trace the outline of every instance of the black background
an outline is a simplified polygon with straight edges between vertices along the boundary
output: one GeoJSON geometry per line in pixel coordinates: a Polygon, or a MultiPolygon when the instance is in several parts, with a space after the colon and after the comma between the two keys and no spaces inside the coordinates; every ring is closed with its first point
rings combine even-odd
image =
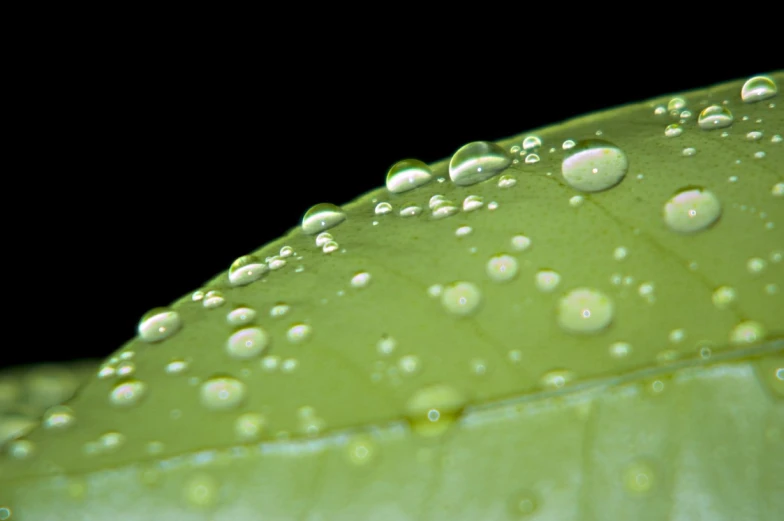
{"type": "Polygon", "coordinates": [[[274,57],[275,49],[265,49],[253,59],[230,59],[230,49],[214,57],[184,48],[153,57],[129,52],[87,60],[66,54],[52,55],[26,78],[15,79],[21,113],[5,169],[5,324],[7,334],[0,366],[107,355],[134,335],[139,317],[150,308],[164,305],[194,290],[233,261],[298,224],[304,211],[320,201],[342,204],[383,183],[389,166],[409,156],[430,162],[447,157],[467,141],[499,139],[596,110],[769,71],[771,63],[725,63],[720,67],[669,63],[666,54],[622,63],[590,59],[528,61],[525,56],[491,56],[461,64],[459,59],[435,56],[417,62],[348,56],[331,49],[301,57],[274,57]]]}

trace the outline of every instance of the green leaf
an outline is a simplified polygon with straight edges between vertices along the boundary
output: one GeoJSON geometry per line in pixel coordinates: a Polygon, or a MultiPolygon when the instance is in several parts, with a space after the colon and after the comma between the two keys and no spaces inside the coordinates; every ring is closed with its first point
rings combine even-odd
{"type": "MultiPolygon", "coordinates": [[[[176,519],[180,520],[321,519],[522,519],[553,520],[774,519],[784,508],[784,296],[783,116],[776,97],[745,103],[741,98],[743,80],[593,114],[502,141],[462,147],[450,167],[449,159],[430,165],[432,180],[419,162],[413,190],[379,188],[340,208],[325,204],[307,212],[306,233],[298,229],[239,260],[198,292],[141,318],[140,335],[116,352],[74,398],[45,416],[43,426],[7,443],[0,465],[0,519],[29,520],[176,519]]],[[[784,72],[770,75],[780,85],[784,72]]]]}

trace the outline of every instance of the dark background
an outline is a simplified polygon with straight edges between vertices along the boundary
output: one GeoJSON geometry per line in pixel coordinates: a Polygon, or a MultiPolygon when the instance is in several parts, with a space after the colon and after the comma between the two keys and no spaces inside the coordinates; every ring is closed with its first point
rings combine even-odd
{"type": "Polygon", "coordinates": [[[430,162],[448,157],[464,143],[476,140],[496,140],[592,111],[769,71],[771,63],[725,63],[720,68],[669,63],[666,55],[640,59],[637,64],[589,59],[527,64],[525,56],[495,56],[458,65],[434,55],[421,62],[371,60],[330,51],[272,60],[273,49],[266,49],[254,61],[176,50],[164,55],[136,57],[132,51],[98,60],[65,54],[50,56],[27,76],[11,80],[18,92],[16,107],[24,114],[17,124],[5,169],[5,326],[15,340],[3,346],[1,365],[105,356],[134,335],[138,319],[148,309],[170,303],[228,267],[233,260],[298,225],[304,211],[317,202],[344,203],[384,183],[387,169],[398,160],[411,157],[430,162]]]}

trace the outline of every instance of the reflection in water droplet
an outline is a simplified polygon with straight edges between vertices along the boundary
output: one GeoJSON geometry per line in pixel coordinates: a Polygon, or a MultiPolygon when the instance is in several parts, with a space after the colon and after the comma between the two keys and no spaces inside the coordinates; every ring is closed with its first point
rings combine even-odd
{"type": "Polygon", "coordinates": [[[567,331],[574,333],[598,333],[608,327],[614,317],[614,305],[610,298],[605,294],[595,289],[589,288],[577,288],[567,294],[559,300],[558,315],[558,324],[567,331]]]}
{"type": "Polygon", "coordinates": [[[629,166],[627,156],[621,149],[610,143],[600,140],[588,140],[580,142],[572,148],[562,163],[562,174],[567,183],[574,188],[582,191],[591,192],[606,190],[620,183],[626,174],[629,166]]]}
{"type": "Polygon", "coordinates": [[[134,379],[130,379],[120,382],[115,385],[111,391],[109,397],[111,404],[121,407],[128,407],[137,404],[145,395],[147,386],[144,382],[134,379]]]}
{"type": "Polygon", "coordinates": [[[431,169],[424,162],[414,159],[407,159],[398,162],[390,168],[387,174],[386,181],[386,186],[389,191],[393,193],[402,193],[424,185],[431,181],[433,177],[431,169]]]}
{"type": "Polygon", "coordinates": [[[776,83],[772,78],[765,76],[755,76],[746,81],[742,87],[741,92],[741,97],[744,102],[749,103],[765,100],[775,96],[778,90],[776,83]]]}
{"type": "Polygon", "coordinates": [[[216,376],[210,378],[203,383],[200,388],[200,395],[201,403],[210,410],[226,410],[233,409],[239,406],[245,398],[246,392],[246,388],[245,384],[231,377],[225,376],[216,376]]]}
{"type": "Polygon", "coordinates": [[[268,270],[268,266],[252,255],[246,255],[238,258],[231,264],[228,274],[230,284],[233,286],[240,286],[249,284],[261,278],[268,270]]]}
{"type": "Polygon", "coordinates": [[[310,208],[303,216],[301,227],[304,233],[310,235],[319,233],[334,227],[342,222],[346,219],[346,214],[336,205],[329,203],[320,203],[310,208]]]}
{"type": "Polygon", "coordinates": [[[452,156],[449,166],[450,179],[457,185],[463,186],[472,185],[490,178],[498,174],[511,164],[511,158],[506,150],[493,143],[482,141],[465,144],[452,156]]]}
{"type": "Polygon", "coordinates": [[[702,110],[698,117],[698,124],[701,129],[706,130],[711,130],[725,128],[731,126],[734,120],[733,116],[729,109],[725,106],[717,105],[712,105],[702,110]]]}
{"type": "Polygon", "coordinates": [[[689,188],[681,191],[671,198],[664,206],[664,221],[671,230],[682,233],[691,233],[701,231],[708,228],[716,222],[722,213],[721,205],[718,199],[712,192],[699,188],[689,188]]]}
{"type": "Polygon", "coordinates": [[[476,312],[481,301],[481,293],[478,287],[472,283],[468,282],[457,282],[445,287],[441,295],[441,301],[445,310],[452,314],[464,316],[476,312]]]}
{"type": "Polygon", "coordinates": [[[150,342],[158,342],[167,338],[176,332],[182,325],[179,314],[175,311],[165,308],[155,308],[144,315],[141,319],[138,326],[138,332],[139,336],[143,341],[150,342]]]}
{"type": "Polygon", "coordinates": [[[258,356],[265,351],[269,344],[269,336],[261,327],[254,327],[241,329],[230,336],[225,346],[226,350],[230,357],[237,359],[248,359],[258,356]]]}

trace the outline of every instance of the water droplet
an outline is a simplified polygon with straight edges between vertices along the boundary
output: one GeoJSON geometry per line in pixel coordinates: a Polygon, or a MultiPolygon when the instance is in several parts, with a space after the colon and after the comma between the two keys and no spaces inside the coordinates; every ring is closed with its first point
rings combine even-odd
{"type": "Polygon", "coordinates": [[[536,287],[543,292],[552,292],[559,285],[561,278],[557,272],[548,269],[544,269],[537,272],[535,280],[536,287]]]}
{"type": "Polygon", "coordinates": [[[718,199],[712,192],[699,188],[687,188],[679,192],[664,205],[664,220],[668,227],[674,231],[682,233],[691,233],[701,231],[708,228],[716,222],[722,213],[721,205],[718,199]]]}
{"type": "Polygon", "coordinates": [[[450,313],[463,316],[469,315],[477,311],[481,300],[481,292],[477,286],[469,282],[457,282],[445,287],[440,298],[444,309],[450,313]]]}
{"type": "Polygon", "coordinates": [[[746,139],[750,141],[756,141],[760,140],[763,136],[762,132],[758,131],[751,131],[746,134],[746,139]]]}
{"type": "Polygon", "coordinates": [[[323,245],[322,250],[323,252],[328,254],[333,252],[337,250],[339,248],[339,244],[337,242],[333,241],[328,241],[323,245]]]}
{"type": "Polygon", "coordinates": [[[671,99],[668,103],[667,108],[668,112],[673,113],[679,114],[681,110],[686,107],[686,101],[682,98],[676,97],[671,99]]]}
{"type": "Polygon", "coordinates": [[[772,78],[765,76],[755,76],[746,81],[742,87],[741,92],[741,97],[744,102],[749,103],[765,100],[775,96],[778,90],[776,83],[772,78]]]}
{"type": "Polygon", "coordinates": [[[472,233],[473,229],[469,226],[461,226],[455,231],[455,235],[458,237],[464,237],[472,233]]]}
{"type": "Polygon", "coordinates": [[[513,494],[508,501],[508,512],[511,519],[518,519],[522,517],[528,516],[536,511],[538,507],[538,501],[536,495],[527,490],[522,490],[513,494]]]}
{"type": "Polygon", "coordinates": [[[377,346],[377,352],[382,355],[387,356],[391,354],[394,350],[396,346],[396,341],[393,337],[389,336],[384,336],[378,341],[377,346]]]}
{"type": "Polygon", "coordinates": [[[493,143],[482,141],[465,144],[452,156],[449,166],[450,179],[457,185],[463,186],[472,185],[495,176],[511,164],[511,157],[503,148],[493,143]]]}
{"type": "Polygon", "coordinates": [[[542,142],[540,138],[536,136],[528,136],[522,141],[522,146],[525,151],[530,151],[541,146],[542,142]]]}
{"type": "Polygon", "coordinates": [[[712,300],[714,304],[717,308],[724,309],[728,307],[735,301],[736,297],[736,292],[734,288],[727,286],[721,286],[714,291],[712,295],[712,300]]]}
{"type": "Polygon", "coordinates": [[[334,237],[330,233],[326,232],[322,232],[316,236],[315,243],[317,247],[322,248],[327,242],[333,241],[334,237]]]}
{"type": "Polygon", "coordinates": [[[398,367],[401,373],[405,376],[413,376],[417,374],[420,370],[421,366],[421,362],[418,356],[414,355],[405,355],[399,359],[398,363],[398,367]]]}
{"type": "Polygon", "coordinates": [[[254,441],[259,438],[266,426],[267,422],[265,417],[259,413],[250,412],[241,415],[236,419],[234,424],[235,432],[238,438],[243,441],[254,441]]]}
{"type": "Polygon", "coordinates": [[[603,330],[608,327],[614,317],[614,306],[612,300],[605,294],[595,289],[589,288],[577,288],[567,294],[559,300],[558,315],[558,322],[560,326],[569,332],[576,333],[595,333],[603,330]]]}
{"type": "Polygon", "coordinates": [[[358,435],[351,438],[346,447],[346,453],[349,460],[352,464],[359,466],[365,466],[374,461],[377,455],[378,450],[377,446],[370,437],[363,435],[358,435]]]}
{"type": "Polygon", "coordinates": [[[767,264],[765,260],[761,258],[755,257],[747,260],[747,269],[749,273],[754,274],[758,274],[762,272],[765,268],[767,264]]]}
{"type": "Polygon", "coordinates": [[[394,210],[391,204],[387,202],[382,202],[377,204],[374,211],[375,215],[385,215],[390,213],[394,210]]]}
{"type": "Polygon", "coordinates": [[[623,482],[626,489],[629,493],[636,494],[645,494],[651,491],[655,484],[655,476],[653,468],[647,463],[642,461],[637,461],[628,466],[623,473],[623,482]]]}
{"type": "Polygon", "coordinates": [[[292,247],[290,246],[283,246],[280,250],[280,256],[286,258],[292,255],[293,255],[294,251],[292,247]]]}
{"type": "Polygon", "coordinates": [[[733,344],[747,344],[759,342],[765,338],[766,332],[765,328],[761,323],[754,321],[745,321],[736,325],[730,333],[730,342],[733,344]]]}
{"type": "Polygon", "coordinates": [[[471,373],[476,376],[484,376],[488,371],[488,366],[487,362],[483,359],[475,358],[469,361],[469,365],[471,373]]]}
{"type": "Polygon", "coordinates": [[[113,405],[121,407],[129,407],[137,404],[143,398],[146,393],[147,385],[142,381],[134,379],[130,379],[116,383],[110,393],[110,401],[113,405]]]}
{"type": "Polygon", "coordinates": [[[43,415],[42,421],[42,425],[44,429],[60,430],[68,428],[74,425],[76,420],[73,410],[70,407],[62,405],[57,405],[46,410],[43,415]]]}
{"type": "Polygon", "coordinates": [[[591,192],[606,190],[620,183],[626,174],[629,166],[626,154],[619,148],[605,141],[599,140],[586,140],[578,143],[565,158],[562,163],[562,174],[567,183],[574,188],[582,191],[591,192]]]}
{"type": "Polygon", "coordinates": [[[570,206],[574,207],[578,207],[582,205],[584,201],[585,200],[583,196],[579,195],[575,195],[570,198],[569,201],[570,206]]]}
{"type": "Polygon", "coordinates": [[[465,397],[457,390],[449,385],[441,384],[436,384],[418,390],[411,396],[406,405],[406,415],[410,422],[413,432],[423,436],[436,436],[444,433],[456,422],[466,403],[465,397]]]}
{"type": "Polygon", "coordinates": [[[9,457],[18,460],[23,460],[31,458],[36,453],[36,446],[32,441],[24,439],[16,439],[7,442],[3,447],[9,457]]]}
{"type": "Polygon", "coordinates": [[[367,287],[371,279],[370,273],[364,272],[359,272],[352,277],[351,281],[351,285],[356,288],[363,288],[367,287]]]}
{"type": "Polygon", "coordinates": [[[695,148],[691,147],[687,147],[682,150],[682,155],[685,157],[689,157],[694,156],[697,152],[695,148]]]}
{"type": "Polygon", "coordinates": [[[526,155],[525,159],[525,163],[528,164],[535,164],[539,162],[541,157],[537,154],[535,153],[531,153],[526,155]]]}
{"type": "Polygon", "coordinates": [[[155,308],[146,313],[141,319],[138,325],[138,334],[142,340],[150,343],[161,341],[169,337],[177,331],[182,325],[179,314],[175,311],[165,308],[155,308]]]}
{"type": "Polygon", "coordinates": [[[241,404],[245,397],[246,393],[246,388],[245,384],[234,378],[227,376],[214,376],[202,383],[200,390],[200,395],[201,403],[210,410],[227,410],[236,408],[241,404]]]}
{"type": "Polygon", "coordinates": [[[268,266],[252,255],[246,255],[238,258],[231,264],[228,274],[230,284],[233,286],[240,286],[249,284],[261,278],[268,270],[268,266]]]}
{"type": "Polygon", "coordinates": [[[319,203],[310,208],[303,216],[301,227],[304,233],[310,235],[319,233],[334,227],[342,222],[346,219],[346,214],[336,205],[329,203],[319,203]]]}
{"type": "Polygon", "coordinates": [[[698,117],[698,124],[701,129],[706,130],[711,130],[725,128],[731,126],[734,120],[733,116],[729,109],[725,106],[717,105],[712,105],[702,110],[698,117]]]}
{"type": "Polygon", "coordinates": [[[442,200],[435,204],[431,206],[432,210],[432,217],[436,219],[444,218],[453,215],[459,211],[459,208],[451,201],[446,200],[442,200]]]}
{"type": "Polygon", "coordinates": [[[290,310],[290,306],[284,303],[278,303],[270,309],[270,317],[280,317],[285,315],[290,310]]]}
{"type": "Polygon", "coordinates": [[[178,360],[173,360],[166,365],[165,370],[167,374],[175,375],[184,373],[189,368],[189,362],[181,359],[176,359],[178,360]]]}
{"type": "Polygon", "coordinates": [[[517,181],[513,176],[506,174],[499,176],[498,185],[499,188],[510,188],[516,185],[517,181]]]}
{"type": "Polygon", "coordinates": [[[483,206],[484,202],[483,197],[476,195],[468,195],[464,200],[462,206],[464,212],[468,212],[472,211],[477,210],[483,206]]]}
{"type": "Polygon", "coordinates": [[[628,255],[628,251],[626,247],[620,246],[615,249],[613,253],[613,258],[618,261],[624,260],[628,255]]]}
{"type": "Polygon", "coordinates": [[[572,371],[561,369],[553,370],[546,373],[540,378],[540,384],[544,389],[557,390],[562,388],[569,384],[574,380],[575,376],[572,371]]]}
{"type": "Polygon", "coordinates": [[[111,431],[101,435],[96,442],[100,452],[115,452],[124,445],[126,438],[121,432],[111,431]]]}
{"type": "Polygon", "coordinates": [[[248,359],[258,356],[264,352],[269,345],[269,335],[261,328],[255,327],[241,329],[232,334],[227,341],[225,348],[230,357],[237,359],[248,359]]]}
{"type": "Polygon", "coordinates": [[[386,185],[388,190],[393,193],[402,193],[424,185],[431,181],[433,177],[431,169],[424,162],[414,159],[407,159],[398,162],[390,168],[387,174],[386,181],[386,185]]]}
{"type": "Polygon", "coordinates": [[[399,215],[403,217],[409,217],[419,215],[422,211],[421,207],[413,203],[407,203],[403,205],[401,211],[400,209],[399,215]]]}
{"type": "Polygon", "coordinates": [[[278,270],[282,268],[286,265],[286,260],[278,256],[273,256],[266,259],[267,265],[270,270],[278,270]]]}
{"type": "Polygon", "coordinates": [[[631,353],[632,349],[631,344],[624,342],[616,342],[610,345],[609,350],[611,356],[618,359],[627,357],[631,353]]]}
{"type": "Polygon", "coordinates": [[[491,279],[498,282],[502,282],[510,280],[515,277],[518,271],[518,264],[516,259],[509,255],[503,254],[499,254],[490,258],[486,265],[486,272],[491,279]]]}
{"type": "Polygon", "coordinates": [[[671,343],[678,343],[682,342],[685,338],[686,334],[685,335],[685,330],[681,328],[677,328],[669,332],[668,338],[671,343]]]}
{"type": "Polygon", "coordinates": [[[205,296],[203,302],[203,307],[207,309],[214,309],[221,306],[225,303],[225,299],[220,291],[214,290],[212,291],[208,291],[205,296]]]}
{"type": "Polygon", "coordinates": [[[227,322],[231,325],[239,326],[240,325],[244,325],[252,322],[256,316],[256,312],[254,309],[243,306],[236,308],[227,314],[227,322]]]}
{"type": "Polygon", "coordinates": [[[183,491],[183,495],[187,504],[194,508],[201,509],[208,509],[214,507],[218,502],[220,490],[220,485],[217,479],[211,475],[206,473],[197,473],[190,477],[184,484],[183,491]]]}
{"type": "Polygon", "coordinates": [[[683,129],[680,124],[675,123],[667,126],[664,133],[666,137],[675,137],[679,136],[683,133],[683,129]]]}
{"type": "Polygon", "coordinates": [[[0,507],[0,521],[6,521],[11,520],[12,515],[12,511],[10,508],[6,507],[0,507]]]}
{"type": "Polygon", "coordinates": [[[298,323],[291,326],[287,332],[287,339],[292,343],[299,343],[303,342],[308,339],[311,333],[311,328],[309,325],[302,323],[298,323]]]}
{"type": "Polygon", "coordinates": [[[531,239],[526,236],[522,235],[517,235],[511,238],[511,246],[513,250],[518,251],[524,251],[528,249],[531,245],[531,239]]]}

